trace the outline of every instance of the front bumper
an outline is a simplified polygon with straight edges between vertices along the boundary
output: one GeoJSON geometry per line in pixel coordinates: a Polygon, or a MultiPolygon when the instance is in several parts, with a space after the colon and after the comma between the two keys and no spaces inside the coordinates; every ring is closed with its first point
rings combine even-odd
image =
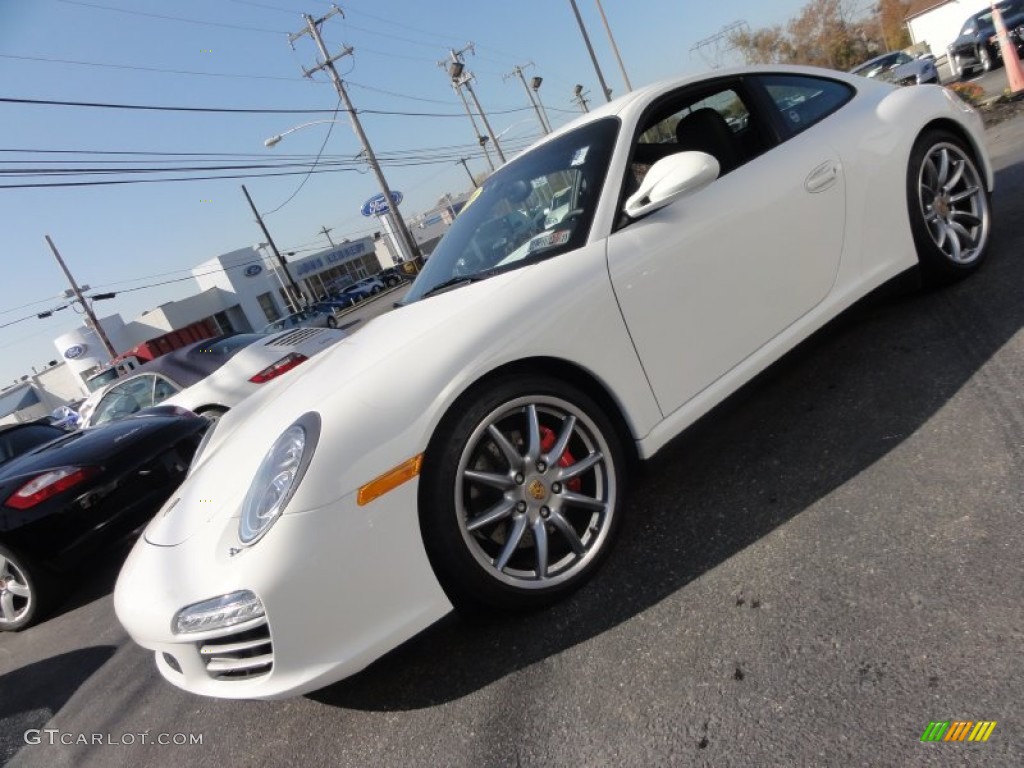
{"type": "Polygon", "coordinates": [[[237,518],[214,520],[178,546],[156,546],[140,538],[120,574],[114,595],[116,615],[136,642],[155,652],[158,669],[169,682],[192,693],[223,698],[254,699],[282,698],[312,691],[355,673],[448,613],[452,609],[430,566],[422,543],[417,512],[417,481],[410,481],[363,508],[351,496],[317,510],[285,514],[258,543],[237,551],[237,518]],[[261,598],[266,616],[228,629],[183,635],[174,634],[171,624],[178,611],[199,601],[245,589],[261,598]]]}

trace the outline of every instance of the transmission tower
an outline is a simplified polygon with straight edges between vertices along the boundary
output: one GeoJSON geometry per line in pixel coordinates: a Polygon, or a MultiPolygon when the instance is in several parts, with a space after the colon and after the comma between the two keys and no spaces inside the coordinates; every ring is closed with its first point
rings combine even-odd
{"type": "Polygon", "coordinates": [[[699,55],[706,65],[713,69],[717,69],[722,66],[726,56],[736,49],[732,41],[733,35],[740,32],[749,33],[749,24],[744,20],[739,20],[725,26],[716,33],[694,44],[690,50],[691,56],[695,53],[699,55]]]}

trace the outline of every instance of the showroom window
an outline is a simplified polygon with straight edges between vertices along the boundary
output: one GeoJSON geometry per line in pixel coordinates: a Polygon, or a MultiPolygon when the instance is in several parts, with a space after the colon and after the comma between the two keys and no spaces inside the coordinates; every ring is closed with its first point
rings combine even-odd
{"type": "Polygon", "coordinates": [[[281,315],[274,300],[273,302],[272,293],[268,293],[260,294],[257,299],[262,310],[268,322],[273,322],[280,319],[281,315]]]}

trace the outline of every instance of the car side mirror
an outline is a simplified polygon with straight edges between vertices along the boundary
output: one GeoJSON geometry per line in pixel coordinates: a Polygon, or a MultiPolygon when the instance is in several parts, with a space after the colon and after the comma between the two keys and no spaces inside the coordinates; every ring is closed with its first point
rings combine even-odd
{"type": "Polygon", "coordinates": [[[637,191],[627,199],[624,209],[627,215],[635,219],[662,208],[683,197],[700,190],[716,179],[720,173],[720,165],[716,158],[706,153],[695,151],[688,151],[673,154],[659,160],[651,166],[637,191]]]}

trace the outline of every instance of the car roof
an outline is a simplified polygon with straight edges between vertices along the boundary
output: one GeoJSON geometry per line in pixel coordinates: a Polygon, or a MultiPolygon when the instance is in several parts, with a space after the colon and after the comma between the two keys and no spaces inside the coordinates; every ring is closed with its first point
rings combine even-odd
{"type": "MultiPolygon", "coordinates": [[[[184,388],[208,376],[221,367],[238,351],[245,347],[239,347],[223,354],[218,354],[216,350],[217,343],[235,337],[234,333],[203,340],[172,351],[140,366],[128,375],[111,382],[110,388],[131,380],[143,374],[161,374],[184,388]]],[[[251,344],[262,338],[263,334],[245,334],[253,336],[251,344]]]]}

